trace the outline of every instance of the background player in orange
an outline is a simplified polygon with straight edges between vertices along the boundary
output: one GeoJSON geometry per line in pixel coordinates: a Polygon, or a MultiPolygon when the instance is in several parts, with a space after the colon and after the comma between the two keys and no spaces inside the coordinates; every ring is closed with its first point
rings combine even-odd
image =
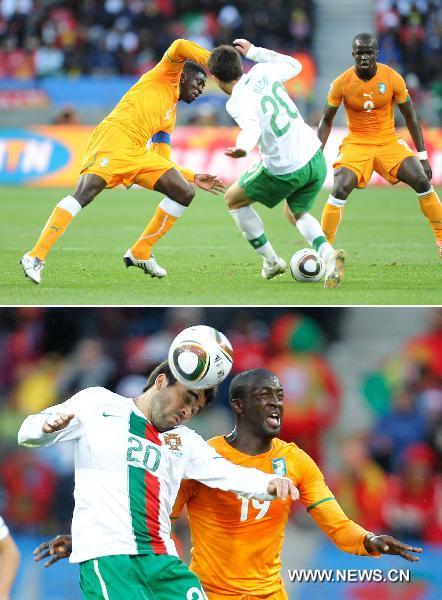
{"type": "MultiPolygon", "coordinates": [[[[171,518],[176,518],[186,503],[191,530],[193,548],[190,568],[197,574],[210,600],[288,600],[281,577],[281,553],[284,531],[290,510],[290,501],[249,501],[231,493],[212,489],[193,480],[182,482],[171,518]]],[[[229,393],[231,405],[235,416],[235,428],[229,435],[215,437],[208,442],[222,456],[236,464],[258,468],[266,472],[288,475],[299,489],[301,501],[315,521],[340,549],[350,553],[364,555],[386,553],[399,555],[410,561],[419,560],[409,552],[421,552],[421,548],[413,548],[389,536],[375,536],[347,518],[326,485],[321,472],[313,460],[294,443],[287,443],[277,438],[281,428],[284,396],[279,379],[267,369],[253,369],[239,374],[232,380],[229,393]]],[[[61,558],[68,556],[71,550],[70,537],[63,535],[44,543],[35,550],[36,560],[50,557],[44,566],[49,566],[61,558]]]]}
{"type": "Polygon", "coordinates": [[[152,246],[169,230],[191,202],[195,193],[192,183],[203,189],[216,193],[225,189],[215,175],[195,174],[190,170],[181,168],[171,161],[170,137],[175,125],[178,99],[190,104],[202,93],[206,82],[206,75],[201,65],[206,65],[210,52],[193,42],[179,39],[174,41],[156,67],[142,76],[136,84],[129,90],[106,118],[94,129],[88,143],[81,170],[81,176],[74,192],[61,200],[56,206],[34,247],[20,259],[25,275],[37,284],[41,282],[41,273],[47,253],[81,209],[87,205],[105,188],[111,188],[119,184],[129,187],[135,183],[147,189],[153,189],[165,195],[150,222],[137,241],[125,254],[124,261],[127,267],[137,266],[153,277],[164,277],[168,272],[157,264],[151,253],[152,246]],[[146,144],[150,139],[153,144],[147,149],[146,144]]]}
{"type": "MultiPolygon", "coordinates": [[[[441,257],[442,255],[442,205],[430,182],[432,175],[421,128],[404,80],[397,72],[385,64],[377,63],[378,47],[376,38],[372,34],[362,33],[354,37],[352,49],[355,65],[344,72],[332,82],[323,115],[318,128],[318,135],[324,147],[328,139],[336,113],[342,101],[347,115],[349,134],[343,141],[334,167],[334,184],[322,214],[322,228],[329,242],[333,243],[337,229],[343,217],[343,210],[349,195],[355,187],[363,188],[367,185],[374,170],[392,184],[402,181],[412,187],[417,193],[422,211],[432,228],[441,257]],[[412,151],[404,140],[396,133],[394,123],[394,102],[398,105],[417,150],[417,155],[412,151]]],[[[288,207],[285,214],[292,220],[288,207]]]]}

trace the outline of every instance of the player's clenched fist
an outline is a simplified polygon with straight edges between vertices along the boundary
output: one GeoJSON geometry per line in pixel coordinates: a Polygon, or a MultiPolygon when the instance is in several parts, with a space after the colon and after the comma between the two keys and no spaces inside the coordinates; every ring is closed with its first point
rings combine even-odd
{"type": "Polygon", "coordinates": [[[58,431],[66,428],[69,423],[75,416],[74,414],[54,413],[48,417],[42,426],[43,433],[50,433],[58,431]]]}
{"type": "Polygon", "coordinates": [[[233,42],[233,46],[243,55],[245,56],[250,48],[251,44],[248,40],[242,39],[235,39],[233,42]]]}
{"type": "Polygon", "coordinates": [[[268,483],[267,492],[272,495],[282,499],[289,497],[293,500],[299,499],[299,493],[298,489],[294,486],[293,482],[288,478],[275,478],[268,483]]]}

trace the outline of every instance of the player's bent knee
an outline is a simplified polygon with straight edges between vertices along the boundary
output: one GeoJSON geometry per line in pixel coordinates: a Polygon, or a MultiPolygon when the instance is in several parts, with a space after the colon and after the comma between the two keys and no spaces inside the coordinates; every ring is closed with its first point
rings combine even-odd
{"type": "Polygon", "coordinates": [[[191,203],[195,195],[195,188],[191,185],[189,184],[186,189],[182,192],[182,202],[179,202],[187,206],[191,203]]]}
{"type": "Polygon", "coordinates": [[[423,193],[429,190],[431,186],[431,184],[428,178],[425,174],[419,174],[414,181],[412,185],[413,189],[418,193],[423,193]]]}

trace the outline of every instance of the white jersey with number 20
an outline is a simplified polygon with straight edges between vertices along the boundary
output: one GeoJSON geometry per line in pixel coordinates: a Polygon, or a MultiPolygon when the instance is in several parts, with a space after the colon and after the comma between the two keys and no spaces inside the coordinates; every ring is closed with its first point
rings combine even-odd
{"type": "Polygon", "coordinates": [[[298,170],[308,163],[320,147],[321,143],[313,129],[305,123],[296,106],[289,96],[282,82],[297,76],[303,67],[295,58],[251,45],[246,57],[258,63],[248,73],[243,75],[235,85],[226,106],[228,112],[242,129],[236,141],[236,147],[250,152],[258,143],[264,167],[274,175],[288,174],[298,170]]]}

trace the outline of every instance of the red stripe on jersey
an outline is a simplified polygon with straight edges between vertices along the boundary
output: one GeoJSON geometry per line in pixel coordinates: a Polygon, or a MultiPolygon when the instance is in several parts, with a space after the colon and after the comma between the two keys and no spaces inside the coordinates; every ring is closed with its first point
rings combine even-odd
{"type": "MultiPolygon", "coordinates": [[[[152,548],[156,554],[167,554],[167,550],[163,541],[159,534],[160,528],[159,516],[160,512],[160,480],[152,473],[146,469],[145,478],[146,500],[146,521],[151,541],[152,548]]],[[[149,422],[146,427],[145,438],[152,443],[157,445],[161,445],[161,441],[159,437],[159,431],[149,422]]]]}

